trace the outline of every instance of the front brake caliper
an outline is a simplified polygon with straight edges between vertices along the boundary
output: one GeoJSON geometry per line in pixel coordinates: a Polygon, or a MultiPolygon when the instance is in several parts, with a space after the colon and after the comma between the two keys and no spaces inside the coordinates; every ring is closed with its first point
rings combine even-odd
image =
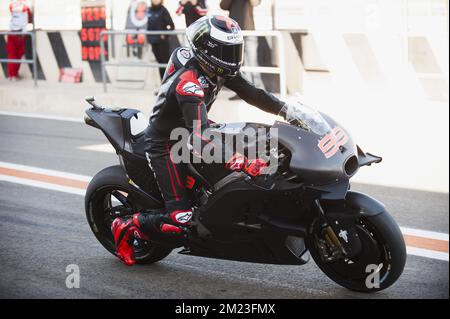
{"type": "Polygon", "coordinates": [[[317,238],[317,245],[321,253],[322,259],[326,262],[330,262],[335,260],[340,259],[346,255],[345,249],[344,248],[337,237],[333,229],[329,226],[322,227],[321,236],[317,238]]]}

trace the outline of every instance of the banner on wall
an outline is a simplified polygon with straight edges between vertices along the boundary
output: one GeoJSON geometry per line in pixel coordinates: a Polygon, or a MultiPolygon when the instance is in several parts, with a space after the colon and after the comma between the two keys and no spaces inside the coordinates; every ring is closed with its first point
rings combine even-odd
{"type": "MultiPolygon", "coordinates": [[[[104,0],[81,0],[81,18],[82,24],[80,36],[82,45],[82,61],[100,61],[101,54],[100,43],[100,35],[102,31],[106,30],[106,9],[104,0]]],[[[108,59],[108,51],[107,38],[102,39],[105,41],[105,58],[108,59]]]]}

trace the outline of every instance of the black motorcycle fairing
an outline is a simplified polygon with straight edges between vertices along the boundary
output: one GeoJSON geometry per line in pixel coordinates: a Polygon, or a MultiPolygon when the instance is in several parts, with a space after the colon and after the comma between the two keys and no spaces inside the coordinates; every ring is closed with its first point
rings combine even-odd
{"type": "Polygon", "coordinates": [[[121,152],[124,148],[125,143],[125,139],[124,132],[125,134],[123,119],[121,115],[122,110],[114,111],[110,109],[90,108],[86,110],[87,117],[84,121],[92,126],[91,121],[96,125],[95,127],[101,130],[105,135],[116,151],[117,152],[121,152]]]}
{"type": "Polygon", "coordinates": [[[292,185],[288,188],[283,188],[267,190],[256,187],[252,183],[247,180],[237,180],[210,195],[208,199],[200,208],[201,222],[213,233],[216,238],[228,239],[231,233],[237,234],[247,234],[247,231],[242,228],[242,223],[247,224],[265,224],[267,228],[278,229],[283,229],[293,236],[301,236],[306,234],[306,227],[307,221],[306,206],[301,204],[300,196],[303,191],[300,185],[292,185]]]}
{"type": "Polygon", "coordinates": [[[179,252],[180,254],[210,258],[255,263],[286,265],[303,265],[309,261],[309,255],[305,246],[300,247],[300,252],[295,254],[288,248],[287,242],[290,237],[278,232],[260,232],[254,235],[250,235],[244,238],[226,242],[217,240],[211,238],[204,240],[196,240],[190,241],[189,248],[179,252]]]}
{"type": "MultiPolygon", "coordinates": [[[[346,171],[346,163],[355,158],[357,153],[356,146],[348,134],[348,142],[333,156],[327,159],[317,145],[322,137],[316,134],[283,122],[275,122],[273,128],[278,130],[278,140],[280,144],[284,146],[291,152],[290,169],[304,179],[305,184],[312,186],[329,185],[340,182],[348,181],[350,177],[357,173],[354,169],[350,172],[346,171]]],[[[338,124],[327,117],[328,122],[334,127],[338,124]]]]}
{"type": "Polygon", "coordinates": [[[286,242],[288,237],[301,239],[306,236],[307,232],[306,228],[313,216],[307,213],[308,205],[300,200],[302,190],[299,185],[285,184],[270,190],[255,187],[252,180],[236,178],[210,195],[207,201],[199,207],[199,223],[208,231],[197,241],[194,236],[189,243],[189,249],[181,253],[192,255],[240,261],[260,263],[301,265],[307,262],[309,258],[305,255],[306,247],[299,253],[294,255],[286,242]]]}
{"type": "Polygon", "coordinates": [[[115,110],[107,108],[90,108],[85,111],[88,116],[85,120],[86,123],[101,130],[112,144],[118,154],[122,153],[125,151],[131,154],[135,154],[143,157],[144,153],[140,143],[135,143],[137,139],[143,136],[143,133],[135,136],[131,135],[130,121],[133,117],[137,117],[137,115],[141,111],[134,109],[121,109],[115,110]]]}
{"type": "Polygon", "coordinates": [[[320,204],[326,216],[333,214],[335,219],[339,219],[340,218],[344,219],[348,218],[364,216],[369,216],[373,217],[378,215],[384,213],[386,210],[385,206],[380,202],[373,198],[363,193],[349,190],[346,194],[345,199],[335,200],[327,200],[322,198],[320,201],[320,204]]]}
{"type": "Polygon", "coordinates": [[[366,166],[371,166],[371,164],[378,163],[382,162],[382,158],[378,156],[374,155],[370,153],[365,153],[357,144],[357,148],[358,162],[359,167],[366,166]]]}
{"type": "Polygon", "coordinates": [[[134,109],[125,109],[113,110],[106,108],[89,108],[86,112],[88,118],[85,119],[86,123],[102,131],[113,146],[119,156],[121,164],[130,180],[130,183],[139,188],[141,192],[145,193],[156,205],[163,208],[162,198],[156,183],[154,176],[149,168],[145,153],[144,134],[131,135],[130,120],[137,115],[141,111],[134,109]]]}
{"type": "Polygon", "coordinates": [[[346,197],[346,201],[347,205],[353,208],[358,210],[362,216],[376,216],[385,212],[386,208],[382,203],[375,199],[363,193],[354,191],[348,191],[346,197]]]}
{"type": "Polygon", "coordinates": [[[326,200],[340,200],[346,197],[346,195],[349,189],[350,183],[349,179],[347,178],[342,178],[342,180],[340,181],[325,185],[311,186],[306,186],[308,189],[320,192],[320,198],[326,200]]]}

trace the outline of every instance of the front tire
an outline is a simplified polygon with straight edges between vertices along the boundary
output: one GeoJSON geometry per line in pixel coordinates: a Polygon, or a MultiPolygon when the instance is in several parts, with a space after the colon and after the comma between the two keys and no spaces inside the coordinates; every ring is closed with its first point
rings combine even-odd
{"type": "Polygon", "coordinates": [[[324,262],[317,244],[317,235],[311,235],[306,238],[306,244],[314,260],[321,270],[331,279],[340,285],[351,290],[362,292],[376,292],[387,288],[396,282],[402,273],[406,262],[406,247],[403,236],[396,222],[386,210],[378,215],[372,216],[362,215],[358,218],[357,231],[363,245],[360,254],[349,260],[342,259],[330,262],[324,262]],[[379,285],[374,287],[371,281],[367,284],[368,277],[372,271],[367,271],[367,266],[370,264],[378,265],[379,285]]]}
{"type": "MultiPolygon", "coordinates": [[[[115,207],[122,206],[130,208],[133,212],[137,212],[142,209],[160,208],[158,207],[140,207],[133,201],[132,194],[132,190],[129,184],[125,173],[121,166],[111,166],[97,173],[91,181],[88,186],[85,197],[85,207],[87,220],[92,231],[101,244],[112,254],[116,256],[116,249],[114,239],[111,230],[111,225],[114,218],[110,211],[115,207]]],[[[172,249],[155,244],[151,242],[143,242],[135,252],[136,263],[141,264],[148,264],[156,262],[164,258],[169,255],[172,249]]]]}

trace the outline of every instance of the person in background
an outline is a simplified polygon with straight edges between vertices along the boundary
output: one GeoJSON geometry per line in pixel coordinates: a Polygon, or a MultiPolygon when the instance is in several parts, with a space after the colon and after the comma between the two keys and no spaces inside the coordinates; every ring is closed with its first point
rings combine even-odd
{"type": "MultiPolygon", "coordinates": [[[[261,0],[221,0],[220,5],[221,9],[229,11],[229,17],[235,20],[241,26],[242,30],[255,30],[255,25],[253,12],[253,8],[261,4],[261,0]]],[[[247,37],[245,43],[245,64],[249,66],[258,66],[258,41],[257,37],[247,37]]],[[[252,83],[257,87],[264,88],[264,85],[260,73],[248,73],[247,76],[252,83]]],[[[230,98],[230,100],[236,100],[240,98],[236,95],[230,98]]]]}
{"type": "MultiPolygon", "coordinates": [[[[152,0],[151,5],[148,10],[147,14],[148,18],[147,31],[159,31],[174,30],[175,28],[174,23],[171,17],[169,12],[163,4],[163,0],[152,0]]],[[[148,42],[152,45],[152,50],[156,59],[158,63],[162,64],[166,64],[169,60],[171,54],[170,49],[170,44],[168,36],[162,35],[149,35],[147,38],[148,42]]],[[[165,68],[160,68],[159,70],[161,79],[163,78],[165,72],[165,68]]]]}
{"type": "Polygon", "coordinates": [[[176,12],[177,15],[185,14],[186,27],[189,27],[193,23],[208,13],[206,6],[205,0],[182,0],[179,2],[179,6],[176,12]]]}
{"type": "MultiPolygon", "coordinates": [[[[11,14],[11,18],[9,28],[10,32],[25,32],[26,30],[27,24],[32,22],[32,16],[31,11],[24,0],[14,0],[10,2],[9,9],[11,14]]],[[[12,34],[7,36],[7,47],[8,59],[21,59],[25,52],[26,35],[12,34]]],[[[11,81],[17,81],[20,67],[20,63],[8,63],[8,79],[11,81]]]]}

